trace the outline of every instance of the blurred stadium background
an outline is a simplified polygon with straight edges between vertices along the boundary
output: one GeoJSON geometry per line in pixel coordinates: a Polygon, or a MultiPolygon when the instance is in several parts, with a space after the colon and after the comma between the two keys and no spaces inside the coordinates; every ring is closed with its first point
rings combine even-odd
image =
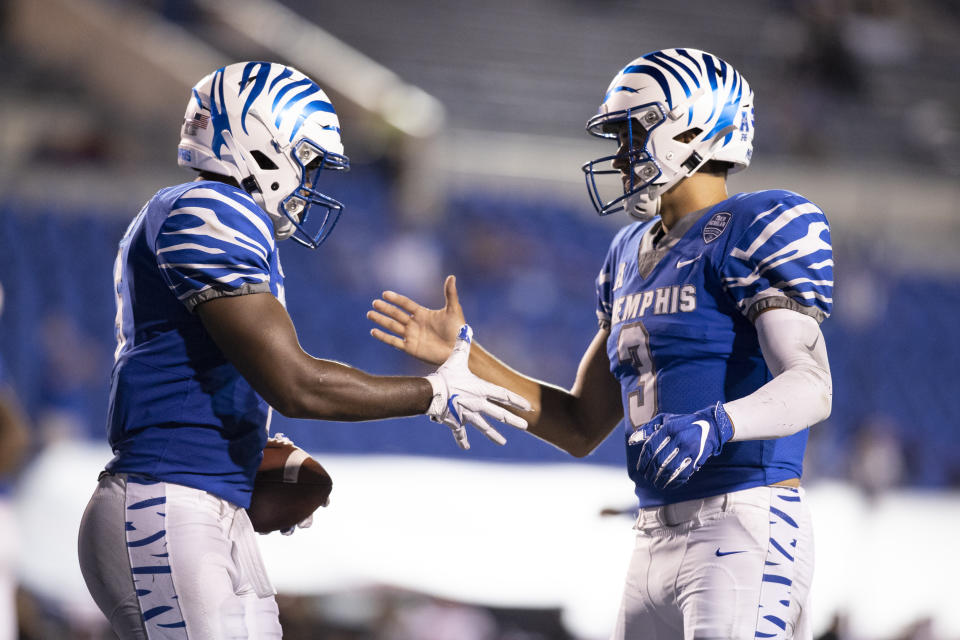
{"type": "MultiPolygon", "coordinates": [[[[835,315],[824,325],[834,376],[834,415],[812,431],[805,476],[819,539],[814,601],[817,638],[849,640],[947,640],[959,638],[960,532],[960,332],[960,158],[960,5],[954,0],[807,0],[645,3],[622,0],[351,1],[266,0],[8,0],[0,3],[0,278],[6,295],[0,338],[5,377],[29,413],[33,446],[12,493],[20,541],[0,540],[18,570],[21,638],[110,638],[75,566],[75,536],[80,514],[108,455],[103,430],[113,339],[112,260],[124,227],[155,189],[191,178],[175,167],[177,132],[190,85],[217,66],[249,58],[292,63],[328,89],[340,114],[352,170],[324,187],[347,206],[334,236],[316,253],[294,246],[284,249],[289,308],[307,351],[379,373],[423,373],[424,369],[369,337],[364,312],[385,287],[438,306],[443,275],[456,273],[465,309],[480,341],[521,369],[566,387],[595,328],[593,280],[619,220],[600,220],[587,203],[579,165],[610,150],[582,131],[610,79],[625,62],[647,51],[687,45],[717,53],[743,72],[755,89],[758,126],[753,168],[732,178],[731,191],[783,186],[819,202],[833,224],[837,276],[835,315]]],[[[521,433],[500,449],[473,435],[473,450],[460,452],[444,429],[421,418],[353,425],[277,420],[273,424],[318,457],[335,476],[333,501],[309,530],[261,539],[280,598],[286,637],[349,640],[599,640],[610,631],[631,546],[633,501],[618,434],[581,462],[521,433]]]]}

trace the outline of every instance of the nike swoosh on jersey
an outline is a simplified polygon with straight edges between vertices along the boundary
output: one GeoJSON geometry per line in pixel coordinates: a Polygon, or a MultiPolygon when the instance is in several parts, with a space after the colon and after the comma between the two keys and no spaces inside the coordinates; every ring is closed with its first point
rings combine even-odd
{"type": "Polygon", "coordinates": [[[701,254],[692,259],[686,260],[678,260],[675,267],[679,269],[695,262],[701,258],[703,254],[701,254]]]}
{"type": "Polygon", "coordinates": [[[699,464],[700,458],[702,457],[709,432],[710,426],[705,420],[698,420],[693,423],[701,428],[702,433],[701,434],[700,448],[699,453],[695,461],[695,464],[699,464]]]}
{"type": "Polygon", "coordinates": [[[721,557],[729,555],[737,554],[747,552],[744,550],[721,552],[719,547],[714,554],[718,557],[721,557]]]}

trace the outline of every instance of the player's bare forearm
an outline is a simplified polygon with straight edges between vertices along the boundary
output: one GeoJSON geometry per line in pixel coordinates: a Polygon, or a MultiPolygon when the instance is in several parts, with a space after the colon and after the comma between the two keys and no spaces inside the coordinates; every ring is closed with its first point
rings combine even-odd
{"type": "Polygon", "coordinates": [[[283,409],[276,408],[287,417],[321,419],[341,421],[362,421],[423,414],[428,408],[433,394],[430,385],[425,378],[402,376],[376,376],[341,363],[308,357],[313,362],[305,363],[304,370],[300,375],[306,384],[300,393],[286,402],[283,409]]]}
{"type": "Polygon", "coordinates": [[[282,305],[271,294],[264,293],[232,297],[215,298],[198,306],[197,310],[207,330],[220,349],[258,393],[280,413],[292,417],[348,421],[370,420],[425,413],[432,397],[431,387],[425,378],[411,377],[375,376],[341,363],[311,357],[300,347],[293,324],[282,305]]]}
{"type": "Polygon", "coordinates": [[[528,432],[578,457],[586,456],[606,438],[622,417],[622,409],[619,386],[610,373],[608,360],[604,348],[607,332],[600,331],[583,356],[573,387],[569,390],[526,376],[509,367],[478,344],[474,345],[469,364],[472,371],[478,376],[522,395],[532,404],[531,411],[517,414],[528,420],[528,432]]]}

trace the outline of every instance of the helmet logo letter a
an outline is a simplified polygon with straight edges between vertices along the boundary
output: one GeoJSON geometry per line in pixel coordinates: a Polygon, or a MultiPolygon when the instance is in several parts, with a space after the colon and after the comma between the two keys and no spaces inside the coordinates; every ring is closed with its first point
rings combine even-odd
{"type": "Polygon", "coordinates": [[[742,143],[748,141],[749,134],[753,126],[753,107],[748,111],[745,109],[741,111],[740,124],[739,129],[742,143]]]}

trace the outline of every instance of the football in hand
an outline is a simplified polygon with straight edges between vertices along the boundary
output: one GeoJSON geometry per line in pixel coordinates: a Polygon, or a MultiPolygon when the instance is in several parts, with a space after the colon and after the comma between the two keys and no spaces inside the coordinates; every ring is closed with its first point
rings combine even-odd
{"type": "Polygon", "coordinates": [[[288,439],[279,434],[267,442],[255,480],[251,503],[247,511],[254,528],[259,533],[266,533],[277,530],[289,529],[307,518],[319,507],[327,505],[332,488],[332,478],[320,464],[288,439]]]}

